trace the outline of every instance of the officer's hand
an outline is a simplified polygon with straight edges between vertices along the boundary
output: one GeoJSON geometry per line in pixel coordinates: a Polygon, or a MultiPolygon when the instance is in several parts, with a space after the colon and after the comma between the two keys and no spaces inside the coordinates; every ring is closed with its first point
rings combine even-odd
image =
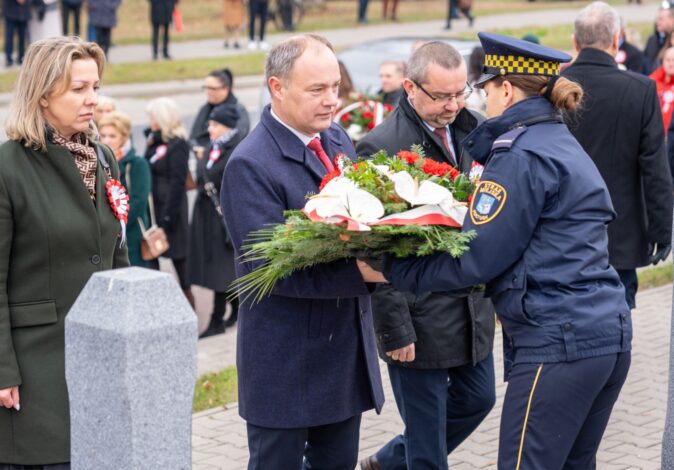
{"type": "Polygon", "coordinates": [[[360,272],[363,278],[364,282],[371,283],[386,283],[387,281],[381,272],[375,270],[367,263],[365,261],[357,260],[357,265],[360,272]]]}
{"type": "Polygon", "coordinates": [[[658,243],[654,244],[650,244],[649,247],[650,258],[649,259],[649,264],[657,265],[660,262],[665,260],[671,251],[671,244],[663,244],[658,243]]]}
{"type": "Polygon", "coordinates": [[[392,358],[393,360],[401,362],[411,362],[415,360],[415,345],[416,344],[412,343],[407,346],[392,351],[386,352],[386,355],[392,358]]]}

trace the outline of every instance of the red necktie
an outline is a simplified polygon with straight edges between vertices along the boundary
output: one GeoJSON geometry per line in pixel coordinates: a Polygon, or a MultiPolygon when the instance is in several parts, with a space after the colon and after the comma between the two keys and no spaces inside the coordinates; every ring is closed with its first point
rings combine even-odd
{"type": "Polygon", "coordinates": [[[311,140],[307,146],[310,150],[314,151],[320,160],[327,170],[329,172],[334,171],[334,166],[333,164],[321,145],[320,138],[317,137],[311,140]]]}
{"type": "Polygon", "coordinates": [[[448,141],[446,128],[434,128],[434,133],[440,137],[445,147],[445,148],[451,157],[454,158],[454,153],[451,147],[450,146],[448,141]]]}

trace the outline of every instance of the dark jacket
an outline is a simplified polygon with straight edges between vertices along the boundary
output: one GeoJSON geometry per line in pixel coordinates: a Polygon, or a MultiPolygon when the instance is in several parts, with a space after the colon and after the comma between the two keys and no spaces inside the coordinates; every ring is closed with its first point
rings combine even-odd
{"type": "Polygon", "coordinates": [[[667,35],[661,36],[659,33],[655,32],[648,38],[644,51],[647,69],[646,73],[650,73],[658,67],[660,66],[659,54],[667,39],[667,35]]]}
{"type": "MultiPolygon", "coordinates": [[[[9,141],[0,146],[0,280],[0,389],[20,385],[21,411],[0,408],[0,462],[4,464],[38,465],[70,462],[70,432],[69,407],[65,376],[64,319],[93,272],[128,266],[127,249],[120,246],[120,224],[114,215],[106,196],[106,176],[101,164],[97,167],[96,195],[97,203],[93,204],[71,154],[62,146],[48,145],[47,152],[33,151],[15,141],[9,141]]],[[[111,151],[102,147],[113,178],[119,178],[117,165],[111,151]]]]}
{"type": "Polygon", "coordinates": [[[23,5],[19,4],[16,0],[3,0],[2,9],[2,14],[6,20],[22,22],[26,22],[30,20],[31,14],[31,8],[32,4],[30,0],[27,0],[23,5]]]}
{"type": "Polygon", "coordinates": [[[150,165],[152,176],[152,191],[155,210],[156,221],[166,232],[170,248],[163,256],[173,259],[183,259],[187,257],[188,241],[188,207],[185,187],[188,169],[189,147],[185,139],[174,137],[167,142],[162,142],[160,132],[155,132],[150,135],[145,153],[145,157],[150,165]]]}
{"type": "Polygon", "coordinates": [[[172,22],[173,12],[178,0],[148,0],[150,3],[150,19],[152,24],[168,24],[172,22]]]}
{"type": "Polygon", "coordinates": [[[646,75],[652,70],[650,66],[647,62],[645,56],[637,47],[624,40],[620,46],[620,51],[616,59],[618,62],[618,58],[622,59],[622,65],[624,65],[627,70],[646,75]]]}
{"type": "Polygon", "coordinates": [[[244,105],[238,100],[231,90],[225,102],[213,105],[208,102],[201,107],[193,123],[189,138],[199,146],[206,147],[210,144],[210,140],[208,132],[208,119],[212,110],[220,104],[226,103],[235,104],[239,115],[239,119],[236,127],[238,131],[240,139],[246,138],[250,130],[250,119],[247,111],[244,105]]]}
{"type": "Polygon", "coordinates": [[[231,282],[235,279],[234,266],[234,250],[222,218],[217,212],[213,201],[208,195],[204,185],[209,182],[213,183],[219,195],[225,166],[232,152],[241,139],[237,132],[232,139],[225,143],[216,145],[211,144],[206,149],[202,159],[197,159],[197,179],[198,193],[193,212],[191,225],[190,248],[188,262],[190,283],[220,292],[226,292],[231,282]],[[214,160],[212,167],[208,168],[209,159],[212,154],[214,160]]]}
{"type": "Polygon", "coordinates": [[[398,90],[388,93],[383,92],[383,89],[380,93],[382,97],[382,101],[384,104],[388,104],[395,107],[399,104],[401,97],[405,95],[404,88],[401,86],[398,90]]]}
{"type": "MultiPolygon", "coordinates": [[[[277,283],[271,295],[254,305],[243,301],[239,310],[237,349],[239,412],[246,421],[258,426],[277,428],[309,427],[340,422],[373,408],[380,412],[384,399],[373,328],[369,292],[353,258],[319,265],[296,272],[277,283]]],[[[316,192],[326,170],[317,157],[293,134],[272,116],[268,105],[263,111],[260,123],[235,149],[225,169],[222,186],[221,203],[238,259],[240,248],[250,233],[273,224],[284,223],[283,210],[304,208],[307,193],[316,192]]],[[[354,147],[342,128],[335,124],[321,134],[322,147],[330,157],[342,153],[354,157],[354,147]]],[[[237,277],[248,273],[258,264],[236,262],[237,277]]]]}
{"type": "Polygon", "coordinates": [[[665,147],[663,123],[655,83],[647,77],[628,71],[620,71],[611,55],[597,49],[587,48],[580,52],[575,62],[562,75],[581,84],[585,92],[583,109],[569,123],[570,130],[595,163],[607,185],[618,218],[609,226],[609,255],[611,264],[618,269],[631,269],[648,264],[648,243],[671,244],[672,224],[672,182],[665,147]]]}
{"type": "Polygon", "coordinates": [[[568,362],[631,350],[631,318],[619,277],[609,263],[607,225],[615,216],[605,183],[594,164],[555,113],[549,101],[541,96],[519,101],[498,117],[486,121],[466,138],[466,146],[477,161],[486,167],[475,192],[463,227],[464,231],[474,230],[476,234],[468,252],[456,259],[444,254],[401,260],[388,258],[384,276],[400,289],[419,293],[456,290],[485,282],[502,324],[507,379],[511,364],[568,362]]]}
{"type": "Polygon", "coordinates": [[[87,2],[88,7],[89,23],[95,27],[106,28],[114,28],[117,24],[117,10],[121,4],[121,0],[95,0],[87,2]]]}
{"type": "Polygon", "coordinates": [[[147,262],[142,259],[141,252],[142,231],[138,219],[142,220],[144,227],[149,228],[148,197],[151,190],[151,172],[148,162],[143,158],[138,156],[134,149],[130,149],[123,159],[119,161],[121,180],[122,184],[126,187],[130,197],[130,206],[127,229],[127,238],[129,261],[132,266],[147,267],[147,262]]]}
{"type": "MultiPolygon", "coordinates": [[[[493,306],[478,288],[469,293],[443,294],[423,293],[419,295],[397,291],[392,285],[379,285],[372,298],[376,333],[380,357],[388,363],[411,368],[428,369],[449,368],[483,361],[492,350],[495,322],[493,306]],[[407,364],[394,361],[384,353],[405,346],[415,342],[415,361],[407,364]]],[[[451,163],[446,151],[439,138],[428,129],[418,116],[403,93],[398,106],[387,120],[364,137],[357,146],[357,155],[367,156],[383,148],[391,156],[402,150],[409,150],[412,144],[421,144],[426,152],[426,156],[440,162],[451,163]]],[[[453,140],[458,143],[474,129],[483,118],[465,109],[460,112],[452,126],[453,140]]],[[[459,152],[462,172],[469,173],[473,159],[461,148],[459,152]]]]}

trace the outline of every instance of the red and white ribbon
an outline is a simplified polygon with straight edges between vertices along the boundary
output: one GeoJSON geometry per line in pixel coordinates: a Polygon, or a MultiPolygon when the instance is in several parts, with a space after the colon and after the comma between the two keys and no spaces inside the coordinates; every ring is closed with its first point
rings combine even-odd
{"type": "Polygon", "coordinates": [[[124,246],[126,243],[126,226],[128,222],[128,216],[130,208],[129,200],[129,196],[125,188],[118,180],[111,179],[106,182],[106,188],[108,199],[115,217],[120,221],[121,231],[121,237],[120,246],[124,246]]]}

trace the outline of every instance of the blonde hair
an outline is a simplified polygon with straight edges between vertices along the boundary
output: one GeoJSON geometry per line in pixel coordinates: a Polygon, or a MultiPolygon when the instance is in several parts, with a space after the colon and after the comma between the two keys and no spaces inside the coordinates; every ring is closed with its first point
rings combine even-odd
{"type": "Polygon", "coordinates": [[[98,110],[103,107],[109,104],[113,112],[117,110],[117,105],[116,100],[108,96],[100,95],[98,97],[98,102],[96,106],[96,110],[98,110]]]}
{"type": "Polygon", "coordinates": [[[106,126],[110,126],[115,128],[126,140],[130,136],[131,132],[132,123],[130,117],[124,113],[118,111],[114,111],[109,113],[102,117],[98,124],[98,128],[100,129],[106,126]]]}
{"type": "MultiPolygon", "coordinates": [[[[30,45],[18,77],[14,92],[14,98],[10,105],[5,127],[6,133],[9,139],[23,142],[26,147],[44,151],[47,147],[46,129],[48,124],[44,116],[40,100],[55,94],[64,93],[70,83],[72,65],[75,60],[93,59],[98,67],[99,78],[102,77],[105,64],[105,56],[102,50],[97,44],[84,41],[77,37],[57,37],[37,41],[30,45]]],[[[91,122],[87,136],[91,140],[95,140],[97,136],[95,125],[91,122]]]]}
{"type": "Polygon", "coordinates": [[[160,97],[149,102],[146,108],[148,115],[156,122],[160,129],[163,141],[167,142],[172,138],[176,137],[183,138],[187,138],[187,133],[181,121],[179,108],[177,104],[173,99],[166,97],[160,97]]]}

